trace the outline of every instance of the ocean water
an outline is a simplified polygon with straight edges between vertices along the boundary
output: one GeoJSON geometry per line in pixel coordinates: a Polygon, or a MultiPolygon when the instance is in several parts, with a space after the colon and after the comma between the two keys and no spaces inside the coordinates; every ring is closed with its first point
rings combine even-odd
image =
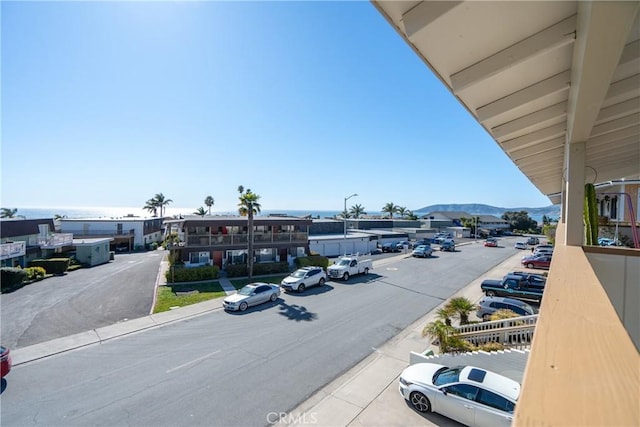
{"type": "MultiPolygon", "coordinates": [[[[70,218],[118,218],[131,215],[143,218],[152,218],[151,214],[147,211],[138,207],[77,207],[69,208],[59,207],[55,208],[47,207],[41,208],[19,208],[15,217],[23,217],[27,219],[32,219],[53,218],[58,215],[70,218]]],[[[293,216],[303,216],[310,215],[314,218],[331,218],[340,213],[340,211],[326,211],[322,210],[318,211],[306,210],[262,210],[260,215],[265,216],[271,214],[285,214],[293,216]]],[[[165,211],[165,216],[169,216],[192,215],[195,209],[179,208],[168,206],[165,211]]],[[[212,210],[211,215],[238,215],[237,211],[218,211],[212,210]]],[[[373,212],[369,214],[376,215],[381,214],[378,212],[373,212]]]]}

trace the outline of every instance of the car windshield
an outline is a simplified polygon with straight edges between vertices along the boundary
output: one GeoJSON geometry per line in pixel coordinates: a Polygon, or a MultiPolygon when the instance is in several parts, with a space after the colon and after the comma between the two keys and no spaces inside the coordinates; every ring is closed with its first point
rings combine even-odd
{"type": "Polygon", "coordinates": [[[446,368],[441,369],[434,374],[433,380],[433,384],[437,386],[453,383],[459,381],[459,375],[463,368],[459,366],[458,367],[446,368]]]}
{"type": "Polygon", "coordinates": [[[340,266],[348,266],[350,262],[349,260],[345,259],[341,260],[340,261],[338,264],[340,266]]]}
{"type": "Polygon", "coordinates": [[[238,292],[238,294],[247,296],[252,294],[251,293],[255,290],[255,287],[246,286],[242,288],[238,292]]]}
{"type": "Polygon", "coordinates": [[[306,272],[306,270],[299,269],[292,273],[291,276],[297,278],[301,278],[305,276],[306,272]]]}

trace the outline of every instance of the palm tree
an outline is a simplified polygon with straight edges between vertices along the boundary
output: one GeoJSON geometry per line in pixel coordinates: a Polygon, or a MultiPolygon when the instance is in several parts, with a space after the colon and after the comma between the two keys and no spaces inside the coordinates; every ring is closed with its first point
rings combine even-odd
{"type": "Polygon", "coordinates": [[[436,315],[440,320],[444,321],[447,326],[452,326],[452,323],[451,318],[455,316],[455,312],[449,304],[448,304],[436,310],[436,315]]]}
{"type": "Polygon", "coordinates": [[[258,203],[260,196],[254,193],[249,188],[245,191],[243,186],[241,184],[238,188],[239,196],[238,210],[240,215],[244,216],[246,215],[248,219],[248,255],[247,259],[248,281],[252,281],[254,257],[253,243],[254,233],[253,224],[254,214],[259,213],[261,208],[260,204],[258,203]]]}
{"type": "Polygon", "coordinates": [[[14,218],[18,210],[17,208],[12,209],[10,208],[1,208],[0,218],[14,218]]]}
{"type": "Polygon", "coordinates": [[[429,323],[423,328],[422,332],[422,336],[425,337],[427,336],[433,339],[437,340],[441,352],[445,352],[448,348],[448,343],[449,337],[455,333],[455,328],[445,323],[441,320],[438,319],[434,321],[429,323]]]}
{"type": "Polygon", "coordinates": [[[418,216],[412,211],[411,210],[407,210],[407,211],[405,214],[406,218],[410,220],[418,220],[418,216]]]}
{"type": "Polygon", "coordinates": [[[405,207],[400,206],[396,206],[396,211],[400,216],[403,219],[407,212],[407,208],[405,207]]]}
{"type": "Polygon", "coordinates": [[[359,218],[361,214],[362,215],[366,215],[366,213],[364,209],[364,207],[359,204],[356,204],[350,208],[350,212],[353,216],[355,218],[359,218]]]}
{"type": "Polygon", "coordinates": [[[160,217],[163,217],[164,213],[165,206],[173,202],[172,199],[167,199],[162,193],[158,193],[154,196],[153,200],[155,200],[156,204],[160,211],[160,217]]]}
{"type": "Polygon", "coordinates": [[[388,213],[390,219],[393,218],[393,214],[396,213],[398,208],[393,202],[390,202],[388,203],[380,210],[384,213],[388,213]]]}
{"type": "Polygon", "coordinates": [[[150,199],[145,202],[145,206],[143,206],[143,209],[148,211],[154,217],[158,216],[157,215],[157,211],[158,207],[156,202],[153,198],[151,199],[150,199]]]}
{"type": "Polygon", "coordinates": [[[456,317],[459,319],[460,325],[464,325],[469,323],[469,314],[477,308],[470,300],[464,297],[455,297],[450,300],[447,305],[451,308],[450,309],[456,313],[456,317]]]}
{"type": "Polygon", "coordinates": [[[340,215],[343,219],[346,219],[351,217],[351,213],[348,211],[342,211],[340,215]]]}
{"type": "Polygon", "coordinates": [[[193,213],[196,215],[198,215],[204,217],[207,213],[207,211],[201,206],[193,213]]]}
{"type": "Polygon", "coordinates": [[[208,215],[211,215],[211,207],[214,205],[215,201],[213,197],[211,196],[207,196],[204,201],[204,203],[208,208],[208,215]]]}

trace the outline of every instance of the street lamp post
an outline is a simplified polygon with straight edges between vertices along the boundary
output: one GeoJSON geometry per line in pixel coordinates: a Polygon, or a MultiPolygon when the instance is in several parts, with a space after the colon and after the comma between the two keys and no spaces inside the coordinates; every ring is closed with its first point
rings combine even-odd
{"type": "Polygon", "coordinates": [[[344,209],[343,213],[344,227],[344,238],[346,241],[347,227],[347,221],[346,214],[347,210],[346,205],[347,200],[353,197],[359,196],[357,195],[359,194],[354,194],[356,193],[344,198],[344,209]]]}

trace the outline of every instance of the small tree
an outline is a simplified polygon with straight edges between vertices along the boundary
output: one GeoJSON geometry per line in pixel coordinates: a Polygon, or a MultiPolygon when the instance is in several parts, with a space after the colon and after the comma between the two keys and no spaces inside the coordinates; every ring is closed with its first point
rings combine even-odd
{"type": "Polygon", "coordinates": [[[196,215],[198,215],[204,217],[207,213],[207,212],[203,207],[199,207],[194,213],[196,215]]]}
{"type": "Polygon", "coordinates": [[[469,314],[473,311],[477,309],[476,305],[474,304],[468,299],[464,297],[457,297],[451,299],[447,304],[450,310],[454,312],[460,323],[460,325],[464,325],[469,323],[469,314]]]}
{"type": "Polygon", "coordinates": [[[455,329],[451,326],[446,324],[441,320],[438,319],[434,321],[429,323],[423,328],[422,333],[422,337],[429,337],[432,339],[437,340],[440,350],[440,352],[445,352],[448,348],[448,343],[449,337],[455,333],[455,329]]]}

